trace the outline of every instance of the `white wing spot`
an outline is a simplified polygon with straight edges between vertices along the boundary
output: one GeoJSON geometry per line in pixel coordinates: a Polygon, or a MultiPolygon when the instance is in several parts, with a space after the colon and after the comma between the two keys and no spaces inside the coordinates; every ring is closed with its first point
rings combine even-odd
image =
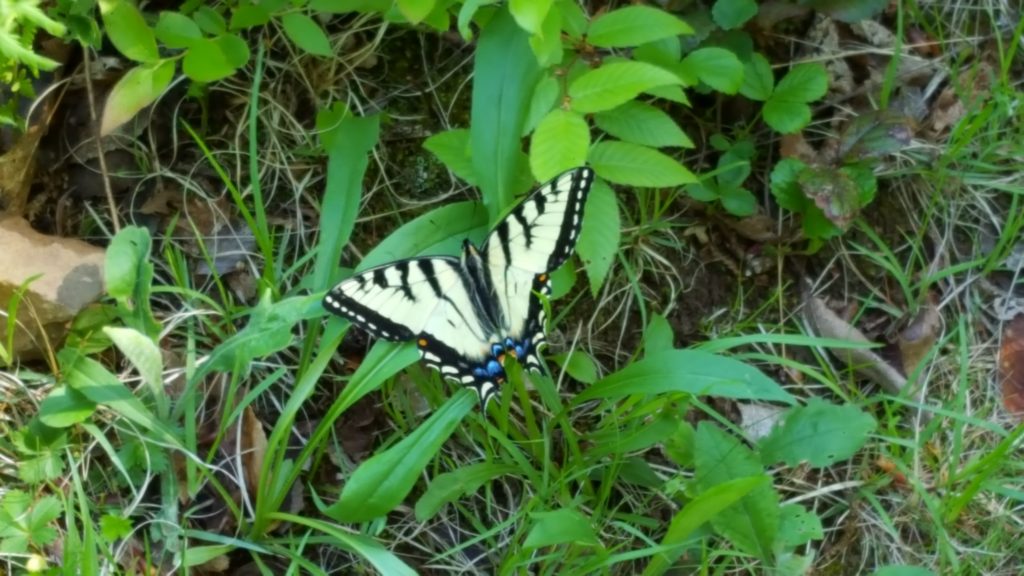
{"type": "Polygon", "coordinates": [[[432,362],[438,363],[441,361],[440,357],[433,353],[424,351],[422,354],[425,359],[432,362]]]}
{"type": "Polygon", "coordinates": [[[449,365],[445,365],[440,368],[441,373],[447,375],[458,374],[458,370],[456,367],[449,365]]]}
{"type": "Polygon", "coordinates": [[[460,382],[464,384],[470,384],[474,382],[474,377],[471,375],[465,375],[460,378],[460,382]]]}

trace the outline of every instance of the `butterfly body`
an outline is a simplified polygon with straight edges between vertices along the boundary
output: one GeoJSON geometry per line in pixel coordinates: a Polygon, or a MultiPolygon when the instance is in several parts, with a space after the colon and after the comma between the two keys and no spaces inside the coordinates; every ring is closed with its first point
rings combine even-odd
{"type": "Polygon", "coordinates": [[[467,239],[459,257],[433,256],[401,260],[366,270],[338,284],[324,297],[324,308],[346,318],[376,337],[396,341],[416,341],[422,359],[446,378],[474,388],[485,405],[506,379],[504,364],[508,356],[516,357],[529,371],[540,371],[539,349],[545,345],[543,298],[550,294],[550,273],[567,260],[573,251],[582,223],[583,208],[594,177],[590,168],[579,168],[563,173],[528,196],[495,226],[480,249],[467,239]]]}

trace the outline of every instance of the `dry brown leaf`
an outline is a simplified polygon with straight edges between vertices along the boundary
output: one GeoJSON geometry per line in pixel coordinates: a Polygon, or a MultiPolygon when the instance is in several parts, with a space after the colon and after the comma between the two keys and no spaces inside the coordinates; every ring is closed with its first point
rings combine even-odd
{"type": "Polygon", "coordinates": [[[1004,408],[1015,417],[1018,422],[1024,421],[1024,313],[1005,324],[1000,351],[999,368],[1004,408]]]}
{"type": "Polygon", "coordinates": [[[942,330],[942,317],[932,302],[927,302],[917,313],[907,326],[899,333],[898,342],[904,374],[913,381],[912,376],[917,370],[937,340],[942,330]]]}
{"type": "Polygon", "coordinates": [[[805,139],[801,131],[796,133],[783,135],[780,144],[780,155],[784,158],[796,158],[808,164],[816,163],[819,157],[818,153],[805,139]]]}
{"type": "Polygon", "coordinates": [[[242,468],[247,484],[247,489],[250,495],[254,495],[258,492],[260,471],[262,468],[267,448],[267,438],[262,425],[251,406],[247,406],[243,411],[240,423],[240,441],[239,450],[242,468]]]}
{"type": "MultiPolygon", "coordinates": [[[[899,371],[870,349],[830,349],[831,353],[849,366],[856,372],[868,378],[881,386],[888,392],[895,395],[900,393],[908,383],[899,371]]],[[[859,343],[871,343],[868,339],[856,328],[838,316],[820,299],[808,293],[805,295],[803,311],[805,317],[817,335],[821,337],[859,343]]]]}
{"type": "Polygon", "coordinates": [[[32,126],[21,137],[14,146],[0,157],[0,215],[6,214],[17,215],[22,214],[26,205],[28,192],[33,180],[35,169],[35,156],[41,138],[45,131],[44,126],[32,126]]]}

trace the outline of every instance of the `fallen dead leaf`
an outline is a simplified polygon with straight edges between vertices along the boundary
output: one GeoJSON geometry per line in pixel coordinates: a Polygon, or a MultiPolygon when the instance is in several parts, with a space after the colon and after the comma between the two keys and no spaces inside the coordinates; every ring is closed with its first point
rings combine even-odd
{"type": "Polygon", "coordinates": [[[780,144],[780,155],[784,158],[796,158],[808,164],[817,163],[819,155],[817,151],[807,142],[802,132],[795,132],[797,133],[783,135],[780,144]]]}
{"type": "Polygon", "coordinates": [[[774,405],[747,403],[737,403],[741,418],[740,426],[754,442],[768,436],[786,411],[785,409],[774,405]]]}
{"type": "Polygon", "coordinates": [[[942,317],[933,303],[929,302],[922,306],[907,326],[899,333],[898,342],[904,374],[913,381],[913,377],[937,340],[942,330],[942,317]]]}
{"type": "Polygon", "coordinates": [[[1024,422],[1024,314],[1020,314],[1004,326],[999,362],[999,371],[1004,407],[1019,422],[1024,422]]]}
{"type": "Polygon", "coordinates": [[[254,495],[258,492],[260,472],[262,468],[267,448],[267,438],[262,424],[251,407],[247,406],[242,413],[242,417],[238,425],[239,429],[238,436],[239,443],[237,449],[241,459],[240,465],[246,481],[249,494],[254,495]]]}
{"type": "Polygon", "coordinates": [[[21,137],[13,147],[0,157],[0,214],[22,215],[27,203],[27,197],[35,172],[36,163],[35,156],[41,139],[45,131],[44,126],[32,126],[21,137]]]}

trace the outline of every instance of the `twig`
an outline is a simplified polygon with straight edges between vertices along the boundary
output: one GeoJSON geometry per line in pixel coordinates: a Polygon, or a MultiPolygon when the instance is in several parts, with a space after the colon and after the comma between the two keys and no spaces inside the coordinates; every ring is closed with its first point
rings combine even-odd
{"type": "Polygon", "coordinates": [[[85,69],[85,80],[89,105],[90,118],[98,155],[98,160],[111,218],[115,235],[121,229],[117,210],[112,191],[101,138],[99,132],[99,124],[97,116],[95,99],[91,76],[91,67],[90,48],[83,45],[83,50],[85,69]]]}

